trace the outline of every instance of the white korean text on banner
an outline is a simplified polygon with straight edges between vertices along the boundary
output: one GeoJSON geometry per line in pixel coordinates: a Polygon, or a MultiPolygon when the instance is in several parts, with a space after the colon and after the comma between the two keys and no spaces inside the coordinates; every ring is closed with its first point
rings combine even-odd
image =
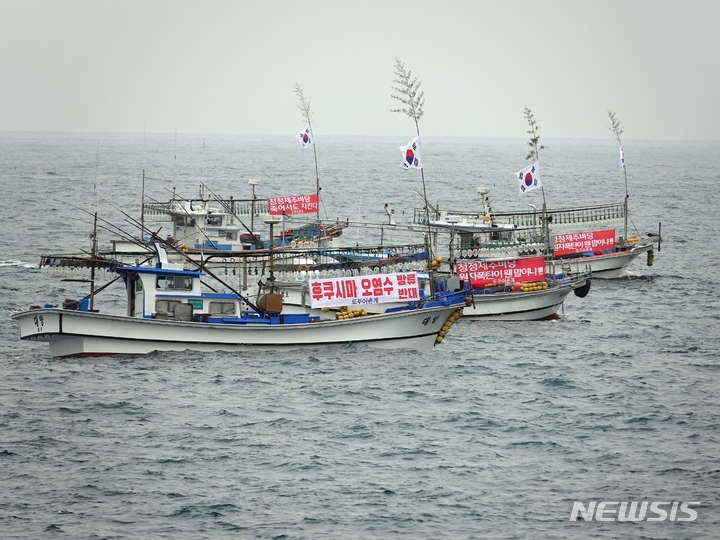
{"type": "Polygon", "coordinates": [[[364,305],[417,300],[419,296],[417,274],[413,272],[363,276],[354,276],[339,278],[315,279],[309,281],[311,308],[349,306],[360,306],[364,305]]]}
{"type": "Polygon", "coordinates": [[[516,176],[518,180],[519,196],[520,196],[528,192],[541,187],[542,183],[539,170],[539,162],[535,161],[534,163],[522,170],[517,172],[516,176]]]}
{"type": "Polygon", "coordinates": [[[524,282],[541,281],[545,279],[545,266],[543,257],[528,258],[499,261],[488,261],[466,262],[456,264],[456,274],[465,281],[469,281],[474,289],[478,289],[490,284],[520,283],[524,282]]]}
{"type": "Polygon", "coordinates": [[[312,213],[318,213],[318,194],[312,194],[310,195],[290,196],[282,197],[268,198],[269,215],[288,215],[312,213]]]}
{"type": "Polygon", "coordinates": [[[300,146],[303,148],[309,147],[313,144],[311,132],[309,124],[305,129],[296,135],[299,141],[300,146]]]}
{"type": "Polygon", "coordinates": [[[557,256],[587,252],[600,252],[603,250],[613,249],[615,246],[615,229],[607,229],[603,230],[555,235],[553,243],[554,254],[557,256]]]}
{"type": "Polygon", "coordinates": [[[420,152],[419,136],[409,142],[407,146],[400,147],[403,158],[401,166],[404,170],[415,169],[422,169],[422,162],[420,152]]]}

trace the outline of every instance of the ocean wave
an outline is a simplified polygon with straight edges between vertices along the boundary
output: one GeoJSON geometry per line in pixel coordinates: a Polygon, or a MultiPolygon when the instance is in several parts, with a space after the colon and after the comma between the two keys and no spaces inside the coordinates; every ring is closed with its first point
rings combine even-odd
{"type": "Polygon", "coordinates": [[[18,260],[6,259],[8,260],[0,260],[0,267],[14,267],[33,268],[37,268],[37,264],[33,263],[30,263],[18,260]]]}

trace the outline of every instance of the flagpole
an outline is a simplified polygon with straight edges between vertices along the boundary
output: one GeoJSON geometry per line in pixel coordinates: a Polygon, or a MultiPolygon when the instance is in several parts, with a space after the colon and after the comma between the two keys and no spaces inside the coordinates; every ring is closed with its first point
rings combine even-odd
{"type": "Polygon", "coordinates": [[[319,176],[319,170],[317,154],[315,146],[314,134],[311,121],[314,114],[311,108],[310,100],[306,98],[302,87],[299,83],[295,83],[294,92],[297,96],[299,102],[298,107],[301,111],[307,123],[307,128],[310,132],[310,144],[312,145],[314,157],[316,174],[316,194],[318,202],[318,207],[316,216],[317,224],[320,225],[320,210],[321,206],[320,195],[321,190],[319,176]]]}
{"type": "Polygon", "coordinates": [[[624,215],[624,240],[627,244],[628,232],[628,200],[629,198],[626,165],[624,157],[624,153],[620,136],[625,129],[621,126],[621,122],[618,120],[615,112],[608,110],[608,114],[611,121],[611,125],[609,128],[614,134],[618,142],[620,149],[620,164],[623,168],[625,184],[624,215]]]}
{"type": "Polygon", "coordinates": [[[319,177],[319,172],[317,155],[313,129],[308,117],[308,125],[310,129],[310,133],[312,138],[312,144],[314,156],[316,173],[316,192],[318,201],[317,218],[317,222],[319,226],[321,220],[320,215],[321,202],[320,197],[320,190],[321,192],[319,177]]]}
{"type": "MultiPolygon", "coordinates": [[[[627,243],[628,233],[628,200],[629,198],[626,165],[624,158],[624,152],[622,149],[622,144],[620,144],[621,152],[623,152],[623,160],[622,165],[624,174],[625,186],[624,212],[624,235],[625,243],[627,243]]],[[[620,137],[618,135],[618,141],[620,142],[620,137]]]]}
{"type": "MultiPolygon", "coordinates": [[[[543,144],[538,146],[540,136],[538,133],[539,128],[530,109],[526,106],[524,110],[524,116],[530,128],[527,132],[530,136],[530,140],[527,144],[532,148],[525,159],[530,159],[534,157],[539,169],[539,150],[545,148],[543,144]]],[[[540,185],[543,198],[543,212],[542,216],[543,224],[543,233],[545,241],[545,259],[550,260],[549,227],[546,200],[543,184],[540,185]]]]}
{"type": "MultiPolygon", "coordinates": [[[[421,170],[421,175],[423,191],[423,197],[424,201],[426,222],[428,230],[427,235],[426,247],[428,251],[429,260],[433,260],[432,246],[432,242],[431,238],[432,234],[432,229],[430,225],[430,218],[429,220],[430,211],[426,188],[426,184],[424,176],[424,167],[419,170],[421,170]]],[[[416,129],[417,136],[420,137],[419,128],[418,124],[417,119],[415,119],[416,129]]]]}

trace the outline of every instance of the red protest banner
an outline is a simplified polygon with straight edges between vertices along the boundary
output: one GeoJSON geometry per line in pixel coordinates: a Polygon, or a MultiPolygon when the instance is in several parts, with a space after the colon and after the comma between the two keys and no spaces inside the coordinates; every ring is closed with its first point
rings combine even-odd
{"type": "Polygon", "coordinates": [[[474,289],[480,288],[491,283],[518,283],[545,280],[545,267],[543,257],[528,258],[497,261],[462,262],[456,264],[456,274],[465,281],[469,281],[474,289]]]}
{"type": "Polygon", "coordinates": [[[286,215],[299,214],[314,213],[318,212],[318,194],[291,196],[282,197],[268,198],[269,215],[286,215]]]}
{"type": "Polygon", "coordinates": [[[557,256],[609,249],[615,248],[615,230],[612,229],[594,231],[555,235],[553,245],[555,255],[557,256]]]}

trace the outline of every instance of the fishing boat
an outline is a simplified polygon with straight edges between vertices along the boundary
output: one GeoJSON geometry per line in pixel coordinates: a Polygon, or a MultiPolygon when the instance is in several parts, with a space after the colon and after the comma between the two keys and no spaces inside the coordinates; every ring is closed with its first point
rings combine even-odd
{"type": "MultiPolygon", "coordinates": [[[[184,255],[176,257],[171,251],[170,258],[176,261],[184,260],[185,256],[215,267],[224,265],[230,259],[248,255],[247,251],[266,251],[271,244],[275,249],[302,250],[325,246],[341,235],[347,224],[342,222],[324,224],[313,222],[302,222],[286,227],[286,222],[294,219],[292,214],[283,213],[304,210],[303,204],[277,202],[287,199],[292,201],[302,197],[284,197],[265,199],[221,199],[202,186],[196,199],[187,199],[176,196],[174,192],[171,200],[164,202],[147,202],[143,197],[142,210],[142,219],[135,224],[143,231],[143,238],[135,238],[128,235],[111,240],[112,250],[102,252],[104,256],[129,264],[154,253],[153,245],[159,235],[166,243],[176,246],[184,255]],[[276,216],[281,231],[267,239],[256,232],[256,225],[264,223],[276,216]],[[163,227],[167,229],[166,234],[159,234],[163,227]],[[149,227],[159,227],[156,233],[149,227]]],[[[313,264],[306,257],[296,264],[313,264]]]]}
{"type": "MultiPolygon", "coordinates": [[[[451,229],[456,236],[455,247],[458,259],[500,259],[542,254],[557,262],[570,261],[589,267],[594,278],[614,279],[627,276],[629,264],[645,253],[649,267],[654,263],[654,247],[660,248],[662,240],[660,223],[657,233],[650,232],[644,237],[628,237],[627,226],[627,202],[585,206],[552,209],[496,212],[491,209],[488,196],[489,188],[478,187],[477,192],[482,198],[481,208],[476,211],[435,209],[434,217],[430,219],[429,226],[438,229],[451,229]]],[[[414,224],[427,225],[425,209],[414,209],[414,224]]]]}
{"type": "Polygon", "coordinates": [[[540,258],[519,260],[489,261],[478,261],[466,264],[458,273],[472,284],[473,294],[472,304],[464,310],[464,317],[473,320],[521,321],[555,319],[567,296],[571,293],[584,299],[591,287],[591,273],[588,267],[582,270],[572,269],[568,264],[556,269],[554,264],[548,264],[552,272],[544,272],[545,262],[540,258]],[[472,266],[485,269],[486,274],[505,274],[498,278],[491,278],[478,282],[476,278],[478,274],[477,270],[473,271],[472,266]],[[532,277],[522,278],[528,262],[536,264],[532,277]]]}
{"type": "Polygon", "coordinates": [[[20,336],[22,340],[48,342],[51,356],[59,357],[122,354],[144,354],[153,351],[172,351],[191,350],[202,351],[285,350],[334,344],[363,343],[379,348],[402,348],[427,349],[440,342],[466,305],[466,293],[450,291],[403,304],[374,315],[360,313],[333,320],[322,320],[307,313],[283,313],[282,298],[279,294],[264,294],[256,305],[237,293],[204,292],[201,285],[202,272],[186,270],[182,264],[169,262],[166,251],[156,243],[156,264],[151,266],[118,266],[113,270],[125,281],[127,306],[125,314],[105,314],[93,308],[93,296],[57,305],[48,303],[13,315],[20,327],[20,336]]]}
{"type": "MultiPolygon", "coordinates": [[[[313,294],[333,287],[333,283],[339,279],[353,279],[370,283],[382,281],[386,275],[400,270],[415,273],[418,293],[421,297],[432,295],[433,277],[442,276],[441,285],[455,291],[471,285],[473,302],[462,311],[465,318],[510,321],[555,319],[566,298],[573,291],[577,297],[585,297],[591,287],[591,274],[590,269],[571,262],[545,264],[542,257],[485,261],[481,260],[458,262],[453,269],[454,275],[449,272],[442,256],[429,261],[426,251],[423,258],[397,257],[380,261],[365,260],[332,265],[321,265],[321,270],[295,271],[287,269],[278,272],[271,287],[282,296],[289,311],[310,312],[322,318],[332,318],[337,307],[330,305],[321,312],[318,308],[321,304],[314,301],[313,294]]],[[[364,307],[369,312],[379,312],[385,306],[369,305],[364,307]]]]}

